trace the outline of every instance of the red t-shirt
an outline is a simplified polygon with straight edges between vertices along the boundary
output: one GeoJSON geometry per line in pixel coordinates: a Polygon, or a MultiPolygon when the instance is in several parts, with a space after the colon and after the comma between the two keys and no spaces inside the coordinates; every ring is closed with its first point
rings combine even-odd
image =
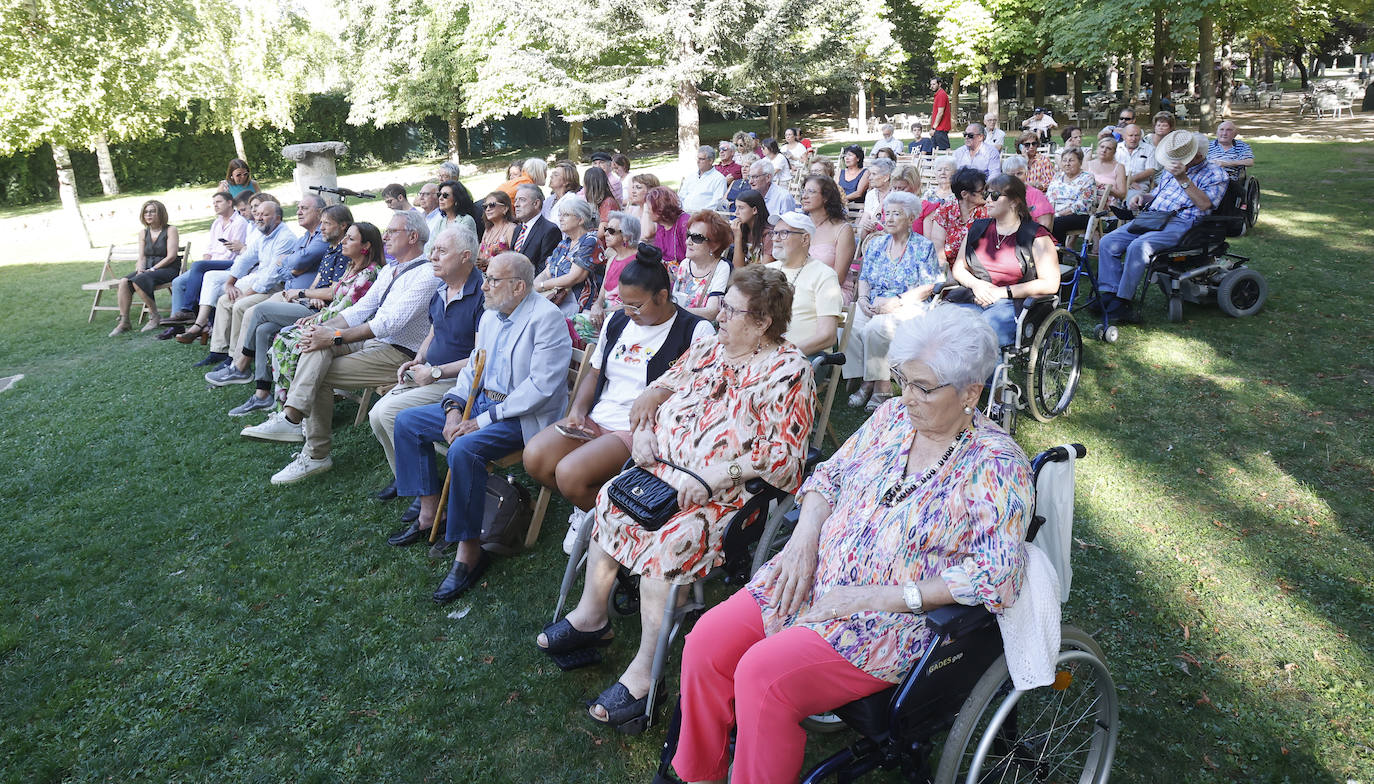
{"type": "Polygon", "coordinates": [[[950,103],[948,95],[942,87],[935,92],[932,110],[932,120],[934,123],[931,130],[949,132],[952,128],[952,119],[950,115],[950,103]],[[933,118],[938,114],[941,107],[945,110],[937,123],[933,118]]]}
{"type": "Polygon", "coordinates": [[[713,167],[728,179],[733,179],[738,180],[742,178],[742,165],[733,161],[728,164],[717,164],[713,167]]]}
{"type": "MultiPolygon", "coordinates": [[[[977,256],[990,277],[993,285],[1004,286],[1022,283],[1021,263],[1017,260],[1015,235],[1001,237],[1001,244],[998,248],[999,235],[995,223],[989,225],[975,249],[977,256]]],[[[1035,237],[1052,237],[1051,232],[1042,225],[1037,224],[1035,237]]],[[[1034,269],[1030,274],[1034,277],[1034,269]]]]}

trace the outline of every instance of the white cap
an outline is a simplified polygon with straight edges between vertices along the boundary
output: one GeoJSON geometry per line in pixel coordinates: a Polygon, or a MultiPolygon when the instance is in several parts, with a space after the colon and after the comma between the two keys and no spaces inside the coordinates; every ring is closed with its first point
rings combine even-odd
{"type": "Polygon", "coordinates": [[[816,226],[813,220],[805,213],[798,211],[791,211],[778,215],[770,215],[768,221],[771,226],[775,226],[782,221],[789,226],[804,231],[810,236],[814,236],[816,226]]]}

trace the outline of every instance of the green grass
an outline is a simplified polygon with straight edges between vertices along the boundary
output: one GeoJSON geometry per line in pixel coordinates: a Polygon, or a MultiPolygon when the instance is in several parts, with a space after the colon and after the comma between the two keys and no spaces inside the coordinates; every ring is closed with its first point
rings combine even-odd
{"type": "MultiPolygon", "coordinates": [[[[533,637],[549,618],[564,559],[558,548],[567,504],[556,502],[536,550],[498,562],[479,590],[442,610],[428,600],[445,567],[383,544],[401,507],[367,499],[387,478],[380,450],[366,427],[351,427],[352,404],[338,406],[333,472],[301,485],[277,489],[266,484],[292,450],[240,439],[225,413],[245,391],[208,390],[191,364],[204,350],[155,342],[145,335],[108,340],[109,315],[85,325],[87,298],[77,287],[96,273],[96,264],[0,266],[0,375],[27,374],[17,387],[0,395],[1,562],[0,600],[0,780],[17,782],[116,781],[648,781],[657,756],[662,729],[631,739],[589,724],[580,704],[609,684],[630,653],[619,644],[605,666],[564,675],[534,650],[533,637]]],[[[1271,302],[1257,317],[1233,321],[1212,308],[1188,306],[1181,324],[1166,324],[1158,295],[1149,302],[1147,327],[1126,329],[1116,346],[1089,342],[1084,381],[1069,415],[1047,426],[1024,421],[1017,436],[1030,452],[1069,439],[1087,444],[1091,457],[1080,464],[1074,593],[1064,613],[1101,642],[1121,691],[1122,729],[1114,782],[1334,782],[1374,780],[1374,627],[1371,402],[1374,329],[1367,311],[1371,155],[1357,145],[1259,142],[1264,213],[1257,231],[1233,243],[1270,281],[1271,302]]],[[[843,433],[860,420],[844,408],[836,414],[843,433]]],[[[845,741],[813,742],[812,757],[845,741]]],[[[634,620],[621,620],[622,638],[638,634],[634,620]]]]}

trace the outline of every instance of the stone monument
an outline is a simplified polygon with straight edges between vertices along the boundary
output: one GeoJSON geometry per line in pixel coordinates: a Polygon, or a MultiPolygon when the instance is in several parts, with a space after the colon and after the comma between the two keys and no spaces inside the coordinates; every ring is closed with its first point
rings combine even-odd
{"type": "MultiPolygon", "coordinates": [[[[309,186],[324,186],[332,189],[337,187],[336,157],[347,154],[347,143],[332,141],[289,145],[283,148],[281,153],[284,158],[295,161],[294,180],[302,195],[312,192],[309,186]]],[[[338,203],[339,199],[337,195],[332,193],[320,193],[328,205],[338,203]]]]}

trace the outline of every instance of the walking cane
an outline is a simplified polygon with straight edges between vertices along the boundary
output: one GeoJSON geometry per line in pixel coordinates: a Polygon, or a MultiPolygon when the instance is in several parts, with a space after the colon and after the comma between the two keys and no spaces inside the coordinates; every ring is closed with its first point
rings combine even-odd
{"type": "MultiPolygon", "coordinates": [[[[486,350],[477,348],[470,359],[473,363],[474,373],[472,386],[462,414],[461,421],[467,421],[470,416],[475,400],[482,390],[482,381],[486,358],[486,350]]],[[[436,509],[435,522],[431,527],[429,541],[432,545],[436,541],[438,528],[437,524],[441,514],[445,512],[447,499],[449,494],[451,475],[451,471],[446,474],[436,509]]]]}

